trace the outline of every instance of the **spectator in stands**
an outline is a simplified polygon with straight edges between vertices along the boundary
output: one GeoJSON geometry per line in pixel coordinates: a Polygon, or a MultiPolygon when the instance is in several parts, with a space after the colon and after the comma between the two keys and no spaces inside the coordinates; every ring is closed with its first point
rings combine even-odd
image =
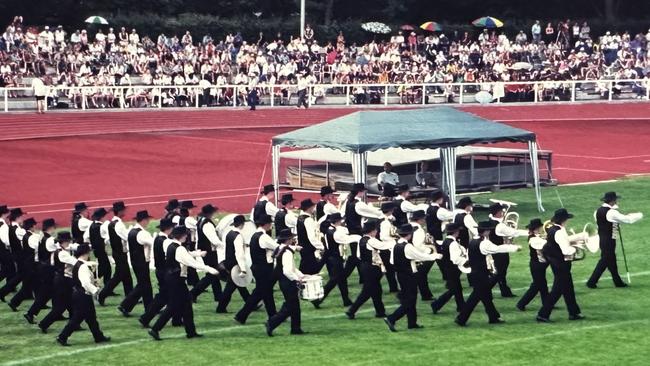
{"type": "Polygon", "coordinates": [[[377,183],[379,187],[384,193],[385,196],[389,196],[389,193],[392,193],[399,184],[400,182],[398,174],[392,171],[394,166],[389,162],[385,162],[383,166],[384,171],[378,174],[377,179],[377,183]]]}
{"type": "Polygon", "coordinates": [[[36,101],[37,105],[37,114],[45,114],[45,99],[48,93],[48,89],[43,79],[39,77],[32,78],[32,87],[36,101]]]}
{"type": "Polygon", "coordinates": [[[541,25],[539,20],[538,21],[537,19],[531,28],[531,33],[533,42],[537,44],[541,41],[541,31],[542,33],[541,25]]]}

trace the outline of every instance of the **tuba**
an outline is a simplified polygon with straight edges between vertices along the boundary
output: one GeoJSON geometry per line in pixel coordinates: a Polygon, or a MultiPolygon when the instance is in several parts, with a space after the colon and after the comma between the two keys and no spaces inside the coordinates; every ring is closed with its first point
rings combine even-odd
{"type": "MultiPolygon", "coordinates": [[[[491,202],[500,204],[506,207],[506,210],[504,211],[503,222],[506,225],[514,229],[518,229],[519,221],[520,217],[519,213],[514,211],[510,211],[511,208],[517,206],[517,204],[513,202],[494,199],[490,199],[491,202]]],[[[513,244],[513,239],[515,239],[511,237],[507,237],[503,239],[505,244],[513,244]]]]}
{"type": "Polygon", "coordinates": [[[593,254],[598,252],[600,244],[599,237],[591,223],[586,223],[582,232],[576,234],[574,230],[571,228],[572,235],[568,236],[572,246],[576,248],[576,253],[570,256],[565,256],[565,260],[578,261],[583,260],[586,256],[588,252],[593,254]]]}

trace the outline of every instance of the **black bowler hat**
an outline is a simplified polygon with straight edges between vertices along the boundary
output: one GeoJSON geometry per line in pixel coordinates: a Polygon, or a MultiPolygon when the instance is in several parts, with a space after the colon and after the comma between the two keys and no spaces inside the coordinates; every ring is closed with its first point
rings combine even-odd
{"type": "Polygon", "coordinates": [[[173,220],[169,218],[165,218],[161,219],[158,226],[156,227],[163,231],[174,227],[175,225],[173,222],[173,220]]]}
{"type": "Polygon", "coordinates": [[[426,215],[425,211],[421,210],[420,210],[413,212],[411,215],[411,220],[414,221],[420,220],[425,218],[426,216],[426,215]]]}
{"type": "Polygon", "coordinates": [[[37,222],[33,217],[30,217],[23,221],[23,225],[22,223],[23,229],[28,230],[35,226],[36,226],[37,222]]]}
{"type": "Polygon", "coordinates": [[[408,184],[404,184],[399,186],[398,187],[398,191],[399,193],[403,193],[409,191],[410,189],[409,185],[408,184]]]}
{"type": "Polygon", "coordinates": [[[9,209],[8,209],[7,205],[0,205],[0,215],[3,215],[9,213],[9,209]]]}
{"type": "Polygon", "coordinates": [[[135,218],[134,219],[138,222],[148,219],[152,218],[154,217],[150,216],[147,210],[137,211],[135,218]]]}
{"type": "Polygon", "coordinates": [[[173,228],[171,234],[170,232],[170,237],[174,239],[179,239],[183,236],[188,235],[188,231],[186,227],[184,226],[177,226],[173,228]]]}
{"type": "Polygon", "coordinates": [[[452,234],[452,233],[460,231],[461,227],[459,224],[453,223],[448,223],[445,228],[445,232],[448,234],[452,234]]]}
{"type": "Polygon", "coordinates": [[[65,242],[70,242],[72,241],[72,237],[70,232],[68,231],[63,231],[58,233],[57,238],[56,240],[60,243],[65,242]]]}
{"type": "Polygon", "coordinates": [[[574,215],[569,213],[566,209],[562,208],[557,210],[556,210],[553,217],[552,216],[552,221],[556,223],[561,223],[569,219],[574,217],[574,215]]]}
{"type": "Polygon", "coordinates": [[[165,207],[165,210],[168,211],[172,211],[178,208],[179,208],[179,203],[178,199],[173,198],[175,199],[170,199],[165,207]]]}
{"type": "Polygon", "coordinates": [[[533,219],[532,219],[528,225],[527,224],[526,228],[531,231],[535,230],[544,226],[544,225],[541,219],[537,218],[533,219]]]}
{"type": "Polygon", "coordinates": [[[273,222],[273,220],[271,216],[266,214],[264,214],[255,221],[255,223],[257,226],[261,226],[269,224],[273,222]]]}
{"type": "Polygon", "coordinates": [[[279,243],[283,243],[289,240],[294,237],[294,235],[291,231],[290,229],[283,229],[277,234],[276,241],[279,243]]]}
{"type": "Polygon", "coordinates": [[[493,203],[493,204],[489,206],[489,210],[490,214],[495,215],[495,214],[504,210],[505,206],[504,206],[499,203],[493,203]]]}
{"type": "Polygon", "coordinates": [[[382,213],[387,213],[395,209],[395,205],[394,202],[384,202],[383,204],[382,202],[381,209],[382,213]]]}
{"type": "Polygon", "coordinates": [[[115,201],[112,206],[112,210],[116,213],[122,211],[126,209],[126,207],[123,201],[115,201]]]}
{"type": "Polygon", "coordinates": [[[275,187],[273,184],[269,184],[264,186],[262,191],[260,193],[265,195],[272,192],[275,192],[275,187]]]}
{"type": "Polygon", "coordinates": [[[192,200],[185,200],[187,201],[182,201],[180,204],[180,208],[185,209],[191,209],[197,207],[193,202],[192,200]]]}
{"type": "Polygon", "coordinates": [[[436,191],[431,194],[431,200],[434,201],[434,202],[439,200],[440,199],[444,199],[444,196],[445,198],[444,192],[440,191],[436,191]]]}
{"type": "Polygon", "coordinates": [[[54,219],[53,218],[49,218],[42,221],[42,230],[44,231],[48,230],[48,229],[56,226],[56,223],[54,219]]]}
{"type": "Polygon", "coordinates": [[[363,224],[362,231],[363,234],[367,234],[373,231],[377,230],[377,220],[370,220],[363,224]]]}
{"type": "Polygon", "coordinates": [[[207,204],[203,206],[201,210],[202,214],[207,215],[211,215],[218,211],[218,208],[214,206],[211,204],[207,204]]]}
{"type": "Polygon", "coordinates": [[[106,213],[108,213],[106,209],[99,207],[101,208],[98,208],[93,212],[92,217],[93,219],[98,220],[102,218],[108,214],[106,213]]]}
{"type": "Polygon", "coordinates": [[[75,203],[74,209],[75,211],[80,212],[88,208],[87,204],[85,202],[75,203]]]}
{"type": "Polygon", "coordinates": [[[481,221],[483,222],[479,222],[478,225],[477,231],[480,233],[485,231],[489,231],[493,230],[496,226],[492,221],[481,221]]]}
{"type": "Polygon", "coordinates": [[[282,205],[286,205],[291,202],[295,201],[295,200],[292,194],[288,193],[287,194],[283,194],[281,198],[281,203],[282,205]]]}
{"type": "Polygon", "coordinates": [[[238,215],[234,217],[233,221],[232,226],[238,227],[244,224],[246,220],[244,216],[242,215],[238,215]]]}
{"type": "Polygon", "coordinates": [[[13,220],[20,217],[24,215],[24,213],[21,208],[14,208],[10,210],[10,220],[13,220]]]}
{"type": "Polygon", "coordinates": [[[352,187],[351,191],[356,192],[362,192],[367,190],[365,186],[365,184],[361,183],[354,183],[352,187]]]}
{"type": "Polygon", "coordinates": [[[600,199],[604,202],[606,202],[606,203],[615,201],[623,197],[617,195],[616,192],[612,192],[614,191],[610,192],[606,192],[602,198],[600,199]]]}
{"type": "Polygon", "coordinates": [[[333,224],[339,222],[343,220],[341,213],[337,212],[329,215],[327,215],[327,221],[328,221],[333,224]]]}
{"type": "Polygon", "coordinates": [[[300,205],[300,209],[302,210],[306,210],[314,206],[315,206],[315,204],[312,200],[312,199],[309,198],[302,201],[301,201],[300,205]]]}
{"type": "Polygon", "coordinates": [[[322,186],[320,190],[320,195],[323,196],[330,194],[333,194],[335,191],[329,186],[322,186]]]}
{"type": "Polygon", "coordinates": [[[80,244],[75,251],[75,255],[76,257],[80,257],[83,255],[90,253],[91,249],[90,245],[86,244],[80,244]]]}
{"type": "Polygon", "coordinates": [[[457,208],[463,209],[474,204],[471,198],[469,197],[464,197],[460,199],[457,204],[457,208]]]}
{"type": "Polygon", "coordinates": [[[404,224],[404,225],[399,226],[397,234],[400,236],[404,237],[409,235],[416,231],[417,229],[410,224],[404,224]]]}

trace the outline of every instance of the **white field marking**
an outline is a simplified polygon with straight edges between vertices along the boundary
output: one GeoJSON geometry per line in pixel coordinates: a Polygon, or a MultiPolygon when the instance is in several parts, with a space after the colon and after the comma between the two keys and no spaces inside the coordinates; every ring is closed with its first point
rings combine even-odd
{"type": "Polygon", "coordinates": [[[524,118],[508,119],[502,119],[496,118],[495,121],[500,122],[553,122],[576,121],[638,121],[636,120],[646,121],[644,120],[650,121],[650,117],[585,117],[573,118],[567,117],[565,118],[534,118],[528,119],[524,118]]]}
{"type": "Polygon", "coordinates": [[[98,202],[122,200],[125,201],[136,199],[148,198],[167,197],[181,196],[196,195],[204,194],[221,193],[239,191],[256,190],[256,187],[252,187],[248,188],[241,188],[225,189],[209,191],[184,192],[182,193],[169,193],[156,195],[136,196],[125,197],[115,198],[97,199],[89,200],[81,200],[64,202],[50,203],[39,204],[25,205],[15,205],[16,207],[20,207],[25,208],[34,207],[57,206],[67,204],[73,204],[79,202],[98,202]]]}
{"type": "MultiPolygon", "coordinates": [[[[555,153],[553,155],[557,156],[566,157],[581,158],[588,159],[611,160],[631,159],[640,158],[650,157],[650,154],[638,155],[623,156],[617,157],[606,157],[596,156],[578,155],[555,153]]],[[[643,162],[647,162],[650,161],[650,160],[646,160],[643,162]]]]}
{"type": "Polygon", "coordinates": [[[594,181],[585,182],[571,183],[557,185],[563,187],[578,186],[591,185],[609,183],[615,183],[622,182],[619,180],[614,179],[610,180],[594,181]]]}
{"type": "Polygon", "coordinates": [[[231,143],[235,143],[243,145],[256,145],[267,146],[271,144],[269,143],[255,142],[238,140],[230,139],[212,138],[208,137],[188,136],[180,135],[165,135],[165,137],[186,139],[197,140],[203,140],[219,142],[231,143]]]}
{"type": "Polygon", "coordinates": [[[556,170],[563,170],[580,171],[584,172],[601,173],[609,173],[625,175],[632,174],[628,172],[614,171],[603,170],[589,169],[576,168],[564,167],[559,167],[557,168],[553,168],[554,172],[556,170]]]}

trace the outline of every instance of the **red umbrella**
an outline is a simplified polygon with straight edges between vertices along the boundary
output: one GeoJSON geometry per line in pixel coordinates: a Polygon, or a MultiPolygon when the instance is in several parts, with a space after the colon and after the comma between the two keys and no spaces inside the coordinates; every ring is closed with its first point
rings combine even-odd
{"type": "Polygon", "coordinates": [[[399,28],[402,30],[407,31],[411,31],[415,30],[415,27],[411,25],[405,24],[407,25],[403,25],[399,28]]]}

